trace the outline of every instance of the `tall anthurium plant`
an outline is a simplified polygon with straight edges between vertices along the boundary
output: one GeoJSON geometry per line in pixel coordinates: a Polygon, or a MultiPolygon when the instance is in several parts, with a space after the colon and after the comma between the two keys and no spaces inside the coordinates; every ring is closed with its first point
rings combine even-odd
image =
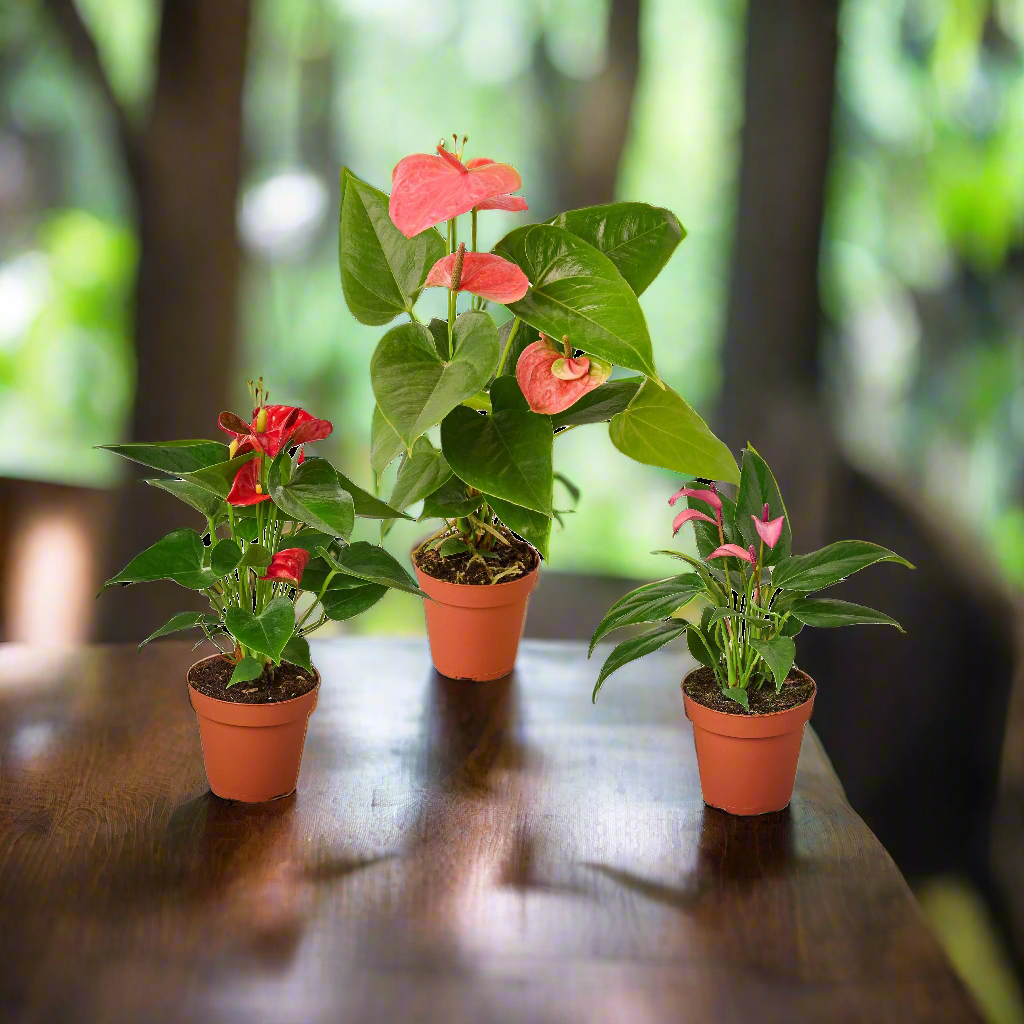
{"type": "Polygon", "coordinates": [[[673,536],[688,523],[694,526],[699,557],[672,550],[655,551],[684,561],[694,570],[640,587],[615,603],[594,631],[589,653],[605,636],[624,626],[657,623],[654,628],[622,642],[612,650],[600,671],[592,696],[595,700],[606,678],[616,670],[686,634],[689,651],[698,662],[712,670],[723,695],[747,709],[750,691],[768,685],[780,691],[795,663],[795,638],[804,626],[829,627],[863,624],[900,625],[888,615],[870,608],[829,597],[808,596],[836,584],[857,571],[880,562],[895,562],[913,569],[905,559],[885,547],[862,540],[839,541],[804,555],[791,554],[792,536],[788,516],[774,476],[756,450],[749,446],[743,453],[741,479],[734,502],[712,482],[683,487],[668,500],[672,506],[685,497],[687,504],[674,518],[673,536]],[[698,607],[699,620],[677,617],[692,602],[698,607]]]}
{"type": "Polygon", "coordinates": [[[209,598],[211,612],[179,612],[143,642],[195,627],[235,665],[228,685],[259,679],[269,683],[283,660],[311,671],[308,635],[328,621],[347,620],[375,605],[390,588],[420,595],[418,585],[388,552],[365,541],[349,543],[356,517],[392,519],[402,514],[345,478],[327,460],[306,455],[306,446],[329,436],[333,425],[299,408],[268,404],[261,382],[252,389],[254,407],[248,420],[224,411],[218,421],[230,441],[195,440],[109,445],[104,448],[165,475],[145,482],[176,496],[202,517],[202,529],[176,529],[137,556],[103,588],[167,579],[209,598]]]}
{"type": "Polygon", "coordinates": [[[555,502],[554,437],[577,426],[609,421],[613,444],[635,460],[680,472],[736,481],[740,473],[732,456],[685,401],[660,379],[639,297],[655,279],[685,235],[671,211],[636,202],[622,202],[569,211],[545,223],[515,228],[487,252],[478,252],[478,218],[488,210],[527,211],[517,170],[487,158],[466,159],[456,137],[451,150],[443,140],[434,153],[409,155],[394,168],[390,197],[343,169],[340,223],[340,266],[343,291],[350,312],[363,324],[381,326],[406,316],[380,339],[369,368],[377,405],[373,416],[371,464],[378,475],[396,458],[402,459],[389,504],[400,511],[425,498],[423,518],[440,517],[445,523],[430,542],[443,556],[467,553],[484,563],[503,542],[501,524],[531,543],[546,558],[555,502]],[[447,290],[447,318],[422,322],[415,309],[422,290],[435,287],[447,290]],[[502,306],[509,317],[499,326],[492,314],[502,306]],[[426,434],[439,424],[440,449],[426,434]],[[459,224],[468,215],[468,240],[459,224]],[[633,374],[612,377],[615,366],[633,374]]]}

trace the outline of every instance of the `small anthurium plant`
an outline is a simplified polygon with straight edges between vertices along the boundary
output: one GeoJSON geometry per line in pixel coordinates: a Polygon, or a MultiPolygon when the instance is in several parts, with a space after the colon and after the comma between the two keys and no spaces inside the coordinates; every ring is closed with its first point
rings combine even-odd
{"type": "Polygon", "coordinates": [[[576,426],[609,421],[612,442],[629,458],[681,472],[738,480],[736,461],[687,403],[660,379],[639,297],[663,268],[686,233],[671,211],[637,202],[620,202],[565,212],[544,223],[516,227],[487,252],[478,251],[478,222],[492,210],[526,212],[521,176],[512,166],[482,157],[465,159],[466,140],[440,141],[434,153],[408,155],[394,167],[390,196],[343,170],[341,175],[340,276],[347,307],[360,323],[379,327],[406,316],[380,339],[369,365],[375,404],[371,435],[371,464],[378,477],[396,458],[401,460],[389,504],[401,511],[424,499],[422,519],[440,518],[443,526],[424,543],[443,557],[468,555],[485,569],[484,583],[498,583],[504,575],[486,568],[507,541],[501,526],[529,542],[546,559],[552,521],[558,514],[554,483],[561,481],[574,502],[579,491],[554,469],[554,438],[576,426]],[[422,292],[433,287],[447,291],[447,319],[422,320],[415,309],[422,292]],[[633,372],[613,377],[614,368],[633,372]]]}
{"type": "Polygon", "coordinates": [[[625,665],[665,646],[685,633],[690,654],[713,672],[723,694],[749,711],[749,692],[769,685],[779,692],[794,666],[796,650],[794,639],[804,626],[833,627],[862,624],[900,625],[888,615],[867,607],[829,597],[810,596],[877,562],[895,562],[913,569],[905,559],[885,547],[862,540],[841,540],[804,555],[793,555],[791,527],[774,475],[755,449],[749,447],[743,452],[741,477],[734,501],[712,481],[682,487],[668,501],[672,506],[685,497],[687,505],[674,517],[673,536],[686,524],[694,525],[698,557],[676,550],[655,551],[683,561],[693,570],[643,586],[615,602],[594,632],[589,651],[613,631],[628,625],[658,623],[655,627],[616,645],[601,668],[593,693],[594,701],[608,676],[625,665]]]}
{"type": "Polygon", "coordinates": [[[365,541],[350,542],[356,518],[393,519],[402,514],[349,480],[324,459],[306,455],[306,446],[331,435],[332,424],[299,408],[269,404],[261,382],[250,385],[254,408],[248,421],[229,411],[219,415],[219,426],[231,441],[195,440],[110,445],[101,447],[166,475],[144,482],[176,496],[203,518],[201,529],[176,529],[139,554],[102,588],[167,579],[209,598],[211,612],[179,612],[141,644],[181,630],[199,629],[234,666],[228,685],[259,679],[269,683],[284,660],[311,672],[308,635],[328,621],[347,620],[375,605],[391,588],[420,595],[418,585],[386,550],[365,541]]]}

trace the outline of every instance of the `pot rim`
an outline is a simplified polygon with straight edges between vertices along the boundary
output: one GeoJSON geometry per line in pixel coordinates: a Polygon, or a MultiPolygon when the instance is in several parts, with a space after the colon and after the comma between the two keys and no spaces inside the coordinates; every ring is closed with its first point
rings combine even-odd
{"type": "Polygon", "coordinates": [[[193,669],[209,661],[223,656],[218,654],[202,658],[190,665],[186,675],[187,686],[190,692],[190,700],[193,692],[203,699],[214,702],[219,705],[235,708],[284,708],[306,699],[312,694],[317,693],[322,681],[321,675],[316,667],[311,668],[316,681],[315,686],[305,693],[287,700],[255,703],[250,704],[224,700],[203,693],[191,684],[191,676],[193,669]]]}
{"type": "Polygon", "coordinates": [[[437,584],[467,590],[477,590],[496,591],[504,587],[512,587],[534,577],[539,573],[543,560],[539,552],[532,544],[524,540],[536,556],[537,562],[534,568],[529,573],[514,580],[490,584],[455,583],[435,577],[421,569],[417,564],[413,556],[423,542],[419,542],[410,549],[410,557],[414,570],[420,575],[437,584]]]}

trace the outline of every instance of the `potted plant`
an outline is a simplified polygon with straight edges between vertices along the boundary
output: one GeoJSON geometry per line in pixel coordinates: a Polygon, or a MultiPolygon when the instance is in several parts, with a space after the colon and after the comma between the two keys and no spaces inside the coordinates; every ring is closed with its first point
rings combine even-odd
{"type": "Polygon", "coordinates": [[[366,611],[392,589],[421,594],[414,580],[388,552],[365,541],[349,542],[356,517],[393,518],[402,514],[349,481],[322,458],[306,457],[305,446],[328,437],[333,425],[293,406],[269,405],[260,381],[252,390],[254,408],[249,421],[227,411],[218,422],[231,441],[198,440],[124,444],[102,447],[166,475],[145,482],[176,496],[204,518],[202,529],[176,529],[137,556],[103,588],[166,579],[208,597],[211,611],[178,613],[140,644],[183,630],[198,628],[219,652],[192,665],[187,678],[189,699],[197,714],[207,774],[212,792],[225,798],[255,803],[290,794],[296,787],[308,718],[315,707],[321,678],[311,662],[307,637],[328,620],[341,621],[366,611]]]}
{"type": "Polygon", "coordinates": [[[657,623],[655,627],[617,645],[602,666],[593,693],[594,701],[608,676],[622,666],[662,647],[685,634],[690,653],[701,664],[682,681],[685,710],[693,725],[704,802],[734,814],[754,815],[783,809],[791,800],[803,730],[812,713],[816,682],[795,666],[795,638],[804,626],[833,627],[860,624],[900,625],[880,611],[833,598],[809,596],[876,562],[894,562],[913,568],[906,560],[887,548],[861,540],[839,541],[805,555],[792,555],[790,522],[776,482],[767,464],[751,446],[743,452],[741,478],[734,502],[712,482],[683,487],[668,501],[671,506],[684,497],[688,503],[674,519],[673,536],[686,523],[694,524],[698,557],[677,551],[656,552],[682,560],[693,570],[638,588],[615,603],[596,628],[589,651],[613,630],[629,625],[657,623]]]}
{"type": "Polygon", "coordinates": [[[451,147],[442,140],[435,153],[406,156],[394,169],[390,197],[343,169],[340,226],[340,278],[348,308],[360,323],[379,326],[407,316],[381,338],[369,366],[376,403],[371,434],[371,464],[379,476],[394,459],[401,459],[389,504],[402,511],[423,499],[422,519],[441,519],[441,527],[411,552],[420,587],[435,600],[425,605],[433,664],[443,675],[480,681],[511,672],[541,560],[547,558],[552,521],[557,516],[556,481],[575,497],[575,486],[554,470],[554,442],[559,434],[582,425],[609,421],[612,442],[628,457],[684,473],[739,480],[734,459],[691,408],[659,378],[639,297],[666,264],[685,233],[671,211],[635,202],[621,202],[566,212],[546,222],[515,228],[487,252],[478,251],[478,216],[487,210],[526,211],[516,169],[486,158],[466,159],[456,136],[451,147]],[[447,291],[447,317],[422,322],[415,309],[422,290],[436,287],[447,291]],[[469,217],[468,246],[460,237],[460,218],[469,217]],[[503,306],[509,318],[500,326],[490,313],[503,306]],[[614,367],[633,373],[612,378],[614,367]]]}

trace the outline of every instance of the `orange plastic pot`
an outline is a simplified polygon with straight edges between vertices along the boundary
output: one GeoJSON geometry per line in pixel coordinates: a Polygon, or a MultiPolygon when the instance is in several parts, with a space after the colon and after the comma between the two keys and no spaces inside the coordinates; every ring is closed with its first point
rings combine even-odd
{"type": "MultiPolygon", "coordinates": [[[[811,717],[816,689],[808,700],[794,708],[770,714],[756,715],[733,715],[708,708],[691,699],[684,691],[691,672],[682,682],[685,713],[692,723],[703,799],[709,805],[736,815],[757,815],[784,809],[791,801],[804,728],[811,717]]],[[[801,673],[813,686],[815,681],[801,673]]]]}
{"type": "Polygon", "coordinates": [[[537,583],[539,572],[539,560],[536,568],[527,575],[511,582],[488,585],[455,584],[433,578],[414,565],[420,587],[433,600],[424,602],[427,629],[433,665],[439,673],[450,678],[484,681],[500,678],[512,672],[525,623],[528,600],[537,583]]]}
{"type": "Polygon", "coordinates": [[[291,794],[296,789],[309,717],[317,705],[320,677],[314,668],[317,684],[310,692],[290,700],[264,704],[242,704],[219,700],[199,692],[191,685],[192,671],[219,654],[197,663],[190,669],[188,690],[190,702],[197,715],[207,777],[213,793],[221,798],[254,803],[263,802],[291,794]]]}

